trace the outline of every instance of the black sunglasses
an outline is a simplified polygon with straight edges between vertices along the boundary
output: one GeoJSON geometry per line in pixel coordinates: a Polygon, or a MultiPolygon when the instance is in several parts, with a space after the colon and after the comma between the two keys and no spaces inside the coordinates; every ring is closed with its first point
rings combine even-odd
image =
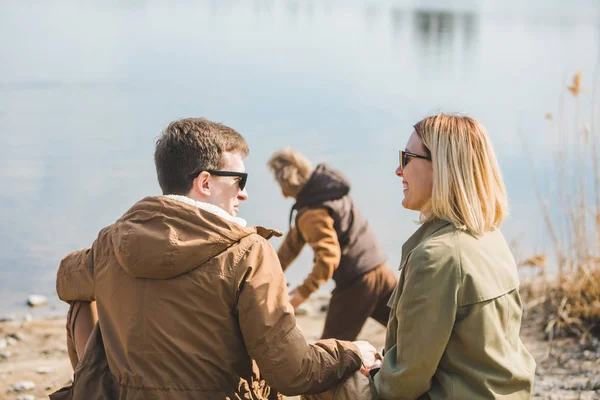
{"type": "Polygon", "coordinates": [[[248,174],[244,172],[224,171],[220,170],[216,171],[217,170],[202,170],[191,174],[190,173],[189,177],[195,179],[200,173],[205,171],[212,175],[216,176],[225,177],[239,177],[238,184],[240,190],[244,190],[247,182],[248,174]]]}
{"type": "Polygon", "coordinates": [[[406,151],[399,150],[399,156],[400,168],[403,169],[407,165],[411,158],[419,158],[431,161],[431,156],[425,156],[406,151]]]}

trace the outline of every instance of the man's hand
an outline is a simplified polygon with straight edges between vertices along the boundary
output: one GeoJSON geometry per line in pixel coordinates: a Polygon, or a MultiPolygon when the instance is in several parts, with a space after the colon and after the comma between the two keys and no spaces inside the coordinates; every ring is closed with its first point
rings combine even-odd
{"type": "Polygon", "coordinates": [[[364,375],[368,377],[370,369],[381,367],[381,356],[373,346],[369,342],[365,341],[354,341],[353,343],[357,346],[361,354],[362,362],[362,366],[360,372],[364,375]]]}
{"type": "Polygon", "coordinates": [[[295,309],[306,300],[306,297],[302,296],[296,287],[289,295],[290,299],[290,303],[294,308],[295,309]]]}

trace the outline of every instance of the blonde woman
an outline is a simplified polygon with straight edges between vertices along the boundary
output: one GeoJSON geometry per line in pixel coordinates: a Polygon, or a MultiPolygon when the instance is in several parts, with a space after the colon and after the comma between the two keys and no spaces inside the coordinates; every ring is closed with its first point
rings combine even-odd
{"type": "Polygon", "coordinates": [[[396,171],[403,184],[403,207],[420,213],[421,226],[402,247],[401,272],[398,285],[390,300],[391,317],[388,325],[384,357],[381,367],[355,375],[337,388],[316,398],[432,399],[530,399],[536,364],[519,339],[522,311],[517,268],[506,241],[499,229],[507,213],[507,201],[504,184],[493,149],[483,126],[470,117],[440,114],[425,118],[416,124],[404,151],[400,151],[400,164],[396,171]]]}

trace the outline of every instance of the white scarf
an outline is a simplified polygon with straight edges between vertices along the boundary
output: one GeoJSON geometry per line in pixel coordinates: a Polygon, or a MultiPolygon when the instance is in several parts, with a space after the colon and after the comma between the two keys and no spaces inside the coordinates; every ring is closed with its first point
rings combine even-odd
{"type": "Polygon", "coordinates": [[[237,224],[243,227],[247,227],[247,221],[243,219],[238,217],[234,217],[221,208],[215,205],[208,203],[194,200],[186,196],[180,195],[165,195],[164,197],[191,205],[203,210],[211,213],[229,221],[237,224]]]}

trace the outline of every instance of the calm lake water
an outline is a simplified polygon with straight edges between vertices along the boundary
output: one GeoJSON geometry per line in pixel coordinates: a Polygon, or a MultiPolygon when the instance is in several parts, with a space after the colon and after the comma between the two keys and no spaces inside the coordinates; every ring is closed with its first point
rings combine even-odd
{"type": "MultiPolygon", "coordinates": [[[[587,91],[580,99],[582,110],[590,103],[600,44],[600,4],[591,0],[561,0],[343,1],[214,0],[210,1],[0,1],[0,278],[0,314],[26,314],[25,301],[30,292],[50,296],[53,304],[42,312],[63,312],[64,306],[55,300],[54,279],[59,260],[68,252],[89,245],[103,226],[112,223],[140,197],[159,194],[152,157],[155,138],[172,119],[201,115],[231,125],[246,137],[252,151],[247,161],[250,197],[239,214],[251,223],[286,230],[290,201],[283,199],[265,164],[271,152],[289,145],[305,153],[315,163],[327,161],[343,171],[353,183],[352,194],[382,240],[392,266],[398,265],[402,244],[416,228],[417,215],[401,208],[401,182],[394,174],[398,157],[416,121],[437,110],[465,112],[479,119],[489,130],[502,166],[511,200],[512,215],[503,228],[506,236],[531,252],[549,248],[530,181],[519,132],[526,135],[535,155],[539,172],[553,168],[549,152],[558,145],[547,137],[546,112],[558,112],[559,98],[573,74],[581,69],[587,91]]],[[[291,285],[301,282],[310,265],[312,254],[306,250],[287,275],[291,285]]]]}

